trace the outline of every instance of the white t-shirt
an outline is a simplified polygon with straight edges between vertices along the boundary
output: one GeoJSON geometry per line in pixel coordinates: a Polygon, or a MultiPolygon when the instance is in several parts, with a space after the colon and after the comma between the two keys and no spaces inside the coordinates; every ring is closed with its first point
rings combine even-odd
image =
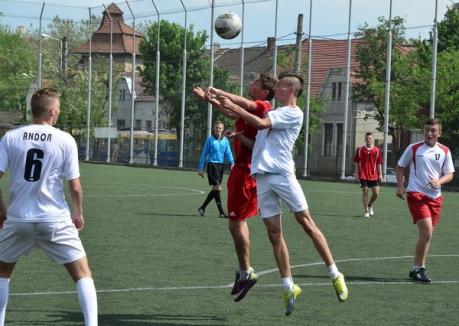
{"type": "Polygon", "coordinates": [[[401,167],[406,167],[410,164],[410,171],[407,192],[419,192],[435,199],[441,195],[441,188],[433,189],[428,186],[431,179],[438,179],[444,175],[455,171],[450,150],[445,146],[439,143],[438,143],[433,147],[428,146],[423,142],[408,145],[397,164],[401,167]]]}
{"type": "Polygon", "coordinates": [[[292,154],[293,147],[301,129],[303,118],[303,113],[298,106],[293,107],[283,106],[269,111],[268,115],[272,123],[272,127],[268,129],[259,130],[256,137],[252,155],[251,174],[276,173],[289,173],[293,174],[295,169],[292,154]]]}
{"type": "Polygon", "coordinates": [[[63,184],[63,178],[71,180],[79,177],[78,154],[75,140],[71,135],[48,125],[40,125],[35,124],[8,131],[0,142],[0,171],[4,172],[11,168],[10,203],[7,212],[7,218],[27,222],[48,222],[70,218],[69,208],[65,200],[63,184]]]}

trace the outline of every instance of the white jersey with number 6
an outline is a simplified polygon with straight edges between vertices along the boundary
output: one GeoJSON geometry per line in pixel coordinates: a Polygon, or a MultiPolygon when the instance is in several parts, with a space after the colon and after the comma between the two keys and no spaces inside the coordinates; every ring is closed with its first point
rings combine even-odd
{"type": "Polygon", "coordinates": [[[71,180],[79,177],[78,155],[76,143],[73,137],[67,133],[48,125],[41,125],[33,124],[9,131],[4,136],[0,143],[0,171],[5,172],[11,168],[10,203],[7,212],[7,218],[25,222],[45,222],[69,219],[70,215],[69,208],[64,197],[63,184],[63,179],[71,180]]]}

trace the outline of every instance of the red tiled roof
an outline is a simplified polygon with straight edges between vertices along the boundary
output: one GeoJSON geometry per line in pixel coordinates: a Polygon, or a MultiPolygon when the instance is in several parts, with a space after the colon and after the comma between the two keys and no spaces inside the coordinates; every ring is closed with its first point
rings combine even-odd
{"type": "MultiPolygon", "coordinates": [[[[123,13],[116,4],[112,3],[104,10],[102,19],[99,28],[95,31],[91,37],[92,43],[92,53],[110,54],[110,20],[108,12],[112,18],[112,37],[113,41],[112,46],[112,54],[133,54],[133,35],[135,35],[135,52],[140,55],[139,47],[142,35],[142,33],[133,30],[133,28],[124,23],[123,13]]],[[[71,51],[74,53],[78,53],[82,54],[89,53],[89,41],[78,48],[71,51]]]]}
{"type": "MultiPolygon", "coordinates": [[[[312,42],[312,59],[311,82],[311,95],[318,96],[322,88],[331,69],[341,68],[346,69],[347,47],[348,40],[334,40],[314,39],[312,42]]],[[[363,41],[360,39],[351,39],[351,80],[353,83],[356,79],[352,76],[359,66],[359,64],[356,60],[355,56],[356,48],[363,41]]],[[[309,49],[309,43],[307,39],[303,44],[302,53],[306,61],[309,49]]]]}

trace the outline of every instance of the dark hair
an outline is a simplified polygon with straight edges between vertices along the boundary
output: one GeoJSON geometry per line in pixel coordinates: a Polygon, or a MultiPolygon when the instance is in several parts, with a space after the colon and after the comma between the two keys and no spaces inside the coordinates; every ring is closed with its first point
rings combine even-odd
{"type": "Polygon", "coordinates": [[[439,125],[440,129],[442,125],[440,120],[439,119],[431,118],[432,119],[428,119],[425,124],[427,126],[439,125]]]}
{"type": "Polygon", "coordinates": [[[295,85],[296,93],[295,95],[298,97],[301,96],[304,86],[304,80],[299,74],[291,72],[284,72],[286,73],[281,73],[279,76],[279,80],[286,78],[288,78],[290,84],[291,83],[294,87],[295,85]],[[295,78],[297,79],[299,83],[295,82],[294,82],[293,78],[295,78]]]}
{"type": "Polygon", "coordinates": [[[52,88],[42,88],[34,93],[31,99],[31,106],[32,116],[35,118],[39,118],[43,116],[49,109],[50,105],[52,104],[54,100],[59,99],[60,95],[58,91],[52,88]]]}
{"type": "Polygon", "coordinates": [[[269,74],[264,73],[260,73],[259,79],[262,83],[261,88],[268,91],[268,93],[266,97],[266,100],[271,101],[274,97],[275,91],[275,87],[277,83],[277,78],[269,74]]]}
{"type": "Polygon", "coordinates": [[[374,134],[372,132],[368,132],[364,135],[367,136],[371,136],[374,134]]]}

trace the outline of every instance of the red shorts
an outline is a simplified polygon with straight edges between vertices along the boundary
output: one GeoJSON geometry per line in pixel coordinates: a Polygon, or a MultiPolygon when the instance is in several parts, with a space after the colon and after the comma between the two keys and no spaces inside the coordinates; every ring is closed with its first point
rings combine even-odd
{"type": "Polygon", "coordinates": [[[236,220],[244,220],[250,217],[257,215],[258,211],[256,184],[256,180],[250,174],[250,169],[249,165],[245,165],[235,164],[231,171],[227,181],[228,195],[227,204],[228,218],[236,220]]]}
{"type": "Polygon", "coordinates": [[[418,220],[426,218],[432,218],[432,225],[434,226],[438,224],[441,215],[443,202],[443,196],[434,199],[427,196],[419,192],[407,192],[407,201],[410,212],[412,216],[413,222],[415,225],[418,220]]]}

